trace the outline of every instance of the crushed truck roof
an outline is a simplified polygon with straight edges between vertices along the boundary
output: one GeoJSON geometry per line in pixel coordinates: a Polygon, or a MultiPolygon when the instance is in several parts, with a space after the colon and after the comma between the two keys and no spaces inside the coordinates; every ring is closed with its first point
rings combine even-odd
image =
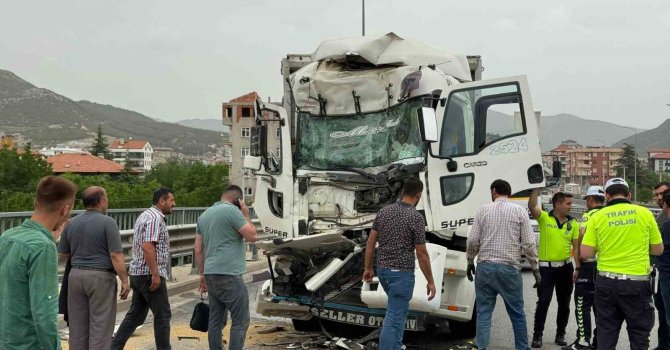
{"type": "Polygon", "coordinates": [[[452,53],[432,47],[415,40],[402,38],[391,31],[390,33],[379,36],[367,36],[328,40],[321,43],[312,55],[313,61],[330,60],[343,60],[347,55],[356,54],[370,63],[377,66],[386,65],[404,65],[409,66],[434,65],[446,74],[452,76],[461,81],[472,81],[468,61],[466,55],[452,53]]]}

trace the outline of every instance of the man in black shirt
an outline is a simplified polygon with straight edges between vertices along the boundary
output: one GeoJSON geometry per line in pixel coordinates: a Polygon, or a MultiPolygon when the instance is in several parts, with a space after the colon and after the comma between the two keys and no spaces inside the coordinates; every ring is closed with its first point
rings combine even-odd
{"type": "Polygon", "coordinates": [[[365,270],[363,276],[364,281],[370,282],[374,276],[372,265],[376,242],[380,243],[377,249],[377,266],[376,273],[382,286],[388,297],[387,308],[380,336],[380,349],[387,349],[392,350],[401,349],[405,323],[409,309],[409,302],[413,295],[414,286],[415,250],[418,258],[419,265],[427,281],[428,300],[432,300],[436,292],[431,270],[430,261],[426,247],[425,224],[423,217],[418,213],[415,207],[420,200],[423,189],[423,183],[418,179],[411,177],[404,181],[403,196],[401,200],[382,209],[377,215],[368,239],[365,255],[365,270]]]}

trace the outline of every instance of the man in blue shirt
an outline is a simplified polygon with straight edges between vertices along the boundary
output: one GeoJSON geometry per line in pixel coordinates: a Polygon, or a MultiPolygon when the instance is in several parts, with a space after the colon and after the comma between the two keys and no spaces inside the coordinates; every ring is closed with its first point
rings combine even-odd
{"type": "Polygon", "coordinates": [[[242,189],[232,184],[225,189],[220,201],[208,209],[198,218],[195,245],[195,256],[200,275],[200,289],[201,293],[208,292],[209,296],[210,313],[208,331],[209,349],[214,350],[223,350],[222,337],[222,330],[226,323],[226,313],[230,310],[232,321],[230,336],[230,350],[243,350],[250,318],[249,313],[249,297],[247,288],[242,276],[246,271],[246,262],[245,241],[254,243],[257,239],[257,231],[249,216],[249,211],[242,198],[242,189]]]}
{"type": "MultiPolygon", "coordinates": [[[[658,292],[661,296],[665,305],[670,305],[670,221],[667,221],[663,224],[661,232],[664,248],[664,253],[656,258],[656,263],[659,273],[659,283],[658,281],[659,288],[658,292]]],[[[667,217],[670,212],[670,190],[666,190],[662,195],[663,207],[663,214],[667,217]]],[[[664,310],[666,314],[664,315],[666,319],[670,319],[670,308],[665,308],[664,310]]],[[[666,334],[665,337],[670,337],[670,334],[666,334]]],[[[662,337],[659,333],[659,339],[662,337]]]]}

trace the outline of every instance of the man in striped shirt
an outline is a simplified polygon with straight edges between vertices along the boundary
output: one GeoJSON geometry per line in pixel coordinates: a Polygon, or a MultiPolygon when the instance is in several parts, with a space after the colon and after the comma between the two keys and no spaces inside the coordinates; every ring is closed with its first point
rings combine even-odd
{"type": "Polygon", "coordinates": [[[144,323],[149,310],[154,314],[154,334],[157,350],[171,349],[170,340],[170,324],[171,314],[166,285],[166,279],[168,275],[168,267],[170,263],[170,252],[169,237],[165,222],[165,215],[170,215],[175,204],[174,192],[167,188],[159,188],[153,194],[153,206],[141,214],[134,225],[133,250],[133,259],[130,265],[130,284],[133,294],[130,308],[113,339],[112,349],[117,350],[123,349],[128,339],[133,333],[137,327],[144,323]]]}
{"type": "Polygon", "coordinates": [[[475,285],[477,314],[476,339],[478,349],[485,350],[489,345],[491,325],[491,318],[498,294],[503,298],[514,330],[515,346],[517,350],[529,350],[523,295],[523,285],[520,269],[521,254],[525,255],[531,265],[536,282],[534,288],[540,284],[540,276],[538,266],[537,253],[527,210],[521,206],[507,201],[512,192],[510,184],[503,180],[495,180],[490,186],[493,203],[487,204],[477,210],[472,228],[467,241],[466,255],[468,260],[467,277],[471,282],[475,273],[474,260],[477,256],[477,261],[475,285]]]}

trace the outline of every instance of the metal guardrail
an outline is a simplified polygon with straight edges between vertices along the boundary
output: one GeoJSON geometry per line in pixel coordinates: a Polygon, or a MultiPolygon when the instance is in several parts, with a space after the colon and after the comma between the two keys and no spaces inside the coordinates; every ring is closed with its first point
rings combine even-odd
{"type": "MultiPolygon", "coordinates": [[[[197,219],[208,207],[178,207],[173,209],[173,213],[166,216],[166,225],[171,226],[193,224],[197,223],[197,219]]],[[[117,223],[121,231],[126,230],[132,230],[135,222],[141,213],[147,209],[138,207],[137,209],[109,209],[106,214],[113,218],[117,223]]],[[[31,217],[33,211],[26,211],[22,212],[0,212],[0,234],[10,228],[21,225],[23,221],[31,217]]],[[[253,207],[250,207],[250,218],[257,219],[253,207]]],[[[86,211],[84,210],[76,210],[71,212],[73,217],[86,211]]]]}
{"type": "MultiPolygon", "coordinates": [[[[196,224],[186,224],[184,225],[175,225],[167,227],[170,238],[170,252],[173,266],[192,264],[194,257],[194,250],[196,231],[196,224]]],[[[127,266],[132,259],[132,254],[134,231],[130,229],[120,231],[123,254],[127,266]]],[[[262,228],[259,220],[256,219],[252,220],[260,234],[262,228]]],[[[59,274],[64,273],[64,265],[59,265],[59,274]]]]}
{"type": "MultiPolygon", "coordinates": [[[[172,215],[166,215],[166,222],[170,240],[170,252],[173,266],[193,263],[197,218],[208,208],[202,207],[174,208],[172,215]]],[[[133,226],[139,215],[147,209],[111,209],[107,211],[107,215],[113,218],[119,226],[124,257],[127,265],[132,259],[133,235],[133,226]]],[[[13,227],[19,226],[33,215],[33,211],[9,212],[0,213],[0,235],[5,231],[13,227]]],[[[254,210],[250,207],[250,216],[259,233],[262,228],[254,210]]],[[[73,217],[86,211],[84,210],[71,211],[73,217]]],[[[58,267],[61,276],[64,271],[64,263],[58,267]]]]}

